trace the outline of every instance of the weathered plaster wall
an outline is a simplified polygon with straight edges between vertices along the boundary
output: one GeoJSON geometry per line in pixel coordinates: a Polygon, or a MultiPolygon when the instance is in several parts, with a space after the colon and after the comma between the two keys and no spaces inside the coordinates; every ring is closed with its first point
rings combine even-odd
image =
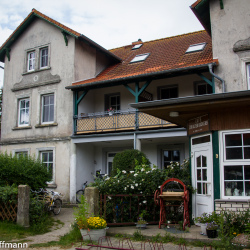
{"type": "Polygon", "coordinates": [[[65,90],[65,86],[71,84],[73,77],[73,65],[74,39],[70,37],[68,46],[65,45],[64,39],[60,31],[53,26],[39,19],[29,26],[11,48],[10,61],[6,60],[5,65],[5,82],[3,91],[8,94],[3,95],[3,114],[2,119],[5,121],[2,125],[2,141],[42,137],[49,138],[68,136],[72,133],[72,92],[65,90]],[[49,45],[49,54],[50,68],[45,70],[32,72],[26,74],[26,58],[27,50],[39,47],[45,45],[49,45]],[[56,126],[46,127],[37,127],[41,122],[41,95],[50,93],[55,93],[55,120],[56,126]],[[12,130],[17,127],[18,113],[18,99],[30,97],[30,129],[12,130]],[[46,84],[48,78],[51,79],[51,76],[57,76],[57,82],[46,84]],[[15,91],[11,90],[15,87],[15,91]]]}
{"type": "MultiPolygon", "coordinates": [[[[210,1],[210,10],[212,33],[213,55],[214,58],[218,58],[219,62],[219,66],[215,69],[215,73],[225,80],[226,88],[226,92],[229,92],[243,90],[247,90],[246,69],[245,64],[250,62],[250,50],[235,52],[233,49],[235,44],[240,41],[248,39],[250,36],[250,23],[249,0],[242,0],[238,1],[232,0],[223,0],[224,5],[224,9],[220,9],[220,1],[210,1]]],[[[222,92],[220,82],[216,80],[217,85],[216,92],[222,92]]]]}

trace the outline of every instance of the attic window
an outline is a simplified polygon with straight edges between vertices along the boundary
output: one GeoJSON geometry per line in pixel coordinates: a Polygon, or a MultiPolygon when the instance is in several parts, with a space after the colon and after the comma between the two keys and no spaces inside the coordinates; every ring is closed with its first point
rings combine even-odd
{"type": "Polygon", "coordinates": [[[186,52],[186,53],[190,53],[194,52],[201,51],[205,48],[206,43],[198,43],[200,44],[196,44],[190,45],[186,52]]]}
{"type": "Polygon", "coordinates": [[[149,56],[149,53],[144,54],[137,55],[129,62],[132,63],[143,61],[149,56]]]}
{"type": "Polygon", "coordinates": [[[138,49],[142,46],[142,42],[141,44],[137,44],[133,46],[132,50],[138,49]]]}

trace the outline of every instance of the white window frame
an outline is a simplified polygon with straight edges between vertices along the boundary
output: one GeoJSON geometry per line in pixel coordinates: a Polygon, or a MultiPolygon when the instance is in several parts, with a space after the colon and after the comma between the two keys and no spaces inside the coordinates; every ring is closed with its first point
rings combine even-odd
{"type": "Polygon", "coordinates": [[[138,62],[145,61],[150,54],[151,53],[146,53],[144,54],[136,55],[130,62],[130,63],[134,63],[138,62]]]}
{"type": "Polygon", "coordinates": [[[190,45],[188,49],[187,48],[186,53],[191,53],[200,51],[204,50],[204,49],[206,45],[205,41],[204,43],[194,44],[190,45]]]}
{"type": "MultiPolygon", "coordinates": [[[[221,183],[220,187],[221,193],[221,198],[224,199],[233,199],[237,200],[244,199],[249,199],[249,194],[248,196],[244,195],[245,196],[240,195],[238,196],[234,196],[232,191],[232,196],[228,196],[225,194],[224,185],[225,180],[224,179],[224,167],[227,166],[245,166],[250,165],[250,159],[238,159],[240,160],[235,159],[231,159],[227,160],[226,157],[225,137],[226,135],[235,134],[243,134],[250,133],[250,130],[228,130],[226,131],[220,131],[220,175],[221,183]]],[[[243,184],[245,180],[246,179],[242,179],[243,184]]]]}
{"type": "Polygon", "coordinates": [[[49,49],[47,45],[46,47],[40,48],[40,62],[39,66],[40,64],[40,69],[43,69],[48,67],[49,65],[49,49]],[[46,65],[43,66],[42,64],[43,62],[43,58],[45,58],[46,64],[46,65]],[[44,55],[42,55],[43,51],[47,51],[48,52],[44,55]]]}
{"type": "Polygon", "coordinates": [[[52,152],[53,154],[53,160],[52,165],[53,163],[52,169],[53,173],[52,171],[52,180],[46,183],[51,184],[55,184],[55,147],[44,147],[42,148],[38,148],[37,151],[37,158],[39,158],[42,162],[42,153],[48,152],[52,152]]]}
{"type": "Polygon", "coordinates": [[[30,98],[21,98],[23,99],[19,99],[18,102],[18,127],[20,127],[29,126],[30,122],[30,98]],[[25,107],[24,109],[26,110],[28,109],[29,110],[28,117],[28,122],[23,124],[22,124],[20,120],[21,118],[21,102],[24,101],[25,101],[26,104],[26,100],[27,101],[29,101],[29,107],[27,108],[25,104],[25,107]]]}
{"type": "Polygon", "coordinates": [[[247,63],[246,66],[246,70],[247,84],[249,90],[250,88],[250,63],[247,63]]]}
{"type": "Polygon", "coordinates": [[[29,51],[27,54],[27,71],[30,72],[35,70],[36,53],[35,51],[34,51],[29,51]],[[34,57],[29,57],[32,55],[34,55],[34,57]],[[32,66],[31,68],[29,67],[32,66]]]}
{"type": "Polygon", "coordinates": [[[48,93],[50,94],[45,94],[41,96],[41,100],[42,98],[41,103],[41,124],[47,124],[54,123],[55,119],[55,93],[48,93]],[[48,105],[51,106],[53,106],[53,119],[52,121],[44,121],[44,114],[45,110],[43,109],[45,109],[44,98],[48,96],[53,96],[54,98],[54,100],[53,105],[51,104],[48,105]]]}
{"type": "Polygon", "coordinates": [[[22,149],[16,149],[12,150],[12,154],[13,156],[17,155],[21,153],[27,153],[28,157],[30,154],[30,149],[26,148],[22,149]]]}

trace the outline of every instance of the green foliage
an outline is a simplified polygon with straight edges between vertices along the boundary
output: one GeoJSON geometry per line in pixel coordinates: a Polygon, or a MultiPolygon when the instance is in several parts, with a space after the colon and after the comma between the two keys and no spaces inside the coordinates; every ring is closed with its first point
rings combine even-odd
{"type": "Polygon", "coordinates": [[[42,224],[49,216],[48,211],[45,209],[44,202],[40,200],[36,197],[32,198],[30,198],[29,214],[30,218],[30,225],[35,225],[42,224]]]}
{"type": "Polygon", "coordinates": [[[87,220],[89,216],[88,209],[89,211],[89,205],[86,201],[85,197],[82,194],[81,198],[81,202],[78,206],[78,208],[75,208],[74,215],[76,223],[79,229],[86,229],[88,228],[88,224],[87,220]]]}
{"type": "Polygon", "coordinates": [[[26,156],[20,155],[20,157],[13,156],[6,153],[0,153],[0,186],[12,185],[14,184],[17,186],[21,184],[24,185],[30,185],[31,189],[36,190],[40,188],[46,187],[46,182],[51,181],[51,174],[47,171],[47,167],[43,165],[41,161],[30,156],[26,156]]]}
{"type": "Polygon", "coordinates": [[[238,235],[239,234],[243,233],[247,230],[247,226],[250,221],[250,210],[248,209],[245,211],[237,211],[239,212],[230,211],[224,210],[226,211],[222,211],[219,217],[219,236],[222,238],[226,237],[231,239],[238,235]]]}
{"type": "Polygon", "coordinates": [[[142,165],[149,165],[151,164],[149,160],[147,158],[145,154],[138,150],[134,149],[127,149],[129,150],[125,150],[116,154],[113,160],[113,167],[112,171],[111,176],[115,176],[118,172],[118,170],[127,170],[125,171],[134,170],[135,168],[135,166],[142,165]]]}
{"type": "Polygon", "coordinates": [[[9,201],[9,202],[13,203],[17,203],[18,188],[17,187],[14,183],[12,186],[10,186],[0,187],[0,204],[1,202],[5,203],[9,201]]]}
{"type": "Polygon", "coordinates": [[[136,230],[133,234],[133,235],[132,239],[136,241],[144,241],[146,239],[144,235],[142,234],[140,230],[136,230]]]}

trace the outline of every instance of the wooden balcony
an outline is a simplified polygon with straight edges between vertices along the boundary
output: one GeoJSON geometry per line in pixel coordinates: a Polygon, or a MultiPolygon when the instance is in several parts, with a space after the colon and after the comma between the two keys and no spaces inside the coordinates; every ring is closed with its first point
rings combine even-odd
{"type": "Polygon", "coordinates": [[[153,116],[133,110],[134,111],[119,111],[111,113],[107,112],[93,113],[87,114],[83,114],[79,116],[74,116],[75,134],[83,134],[89,133],[108,132],[120,131],[135,130],[148,129],[159,128],[172,127],[176,125],[166,121],[160,119],[153,116]]]}

